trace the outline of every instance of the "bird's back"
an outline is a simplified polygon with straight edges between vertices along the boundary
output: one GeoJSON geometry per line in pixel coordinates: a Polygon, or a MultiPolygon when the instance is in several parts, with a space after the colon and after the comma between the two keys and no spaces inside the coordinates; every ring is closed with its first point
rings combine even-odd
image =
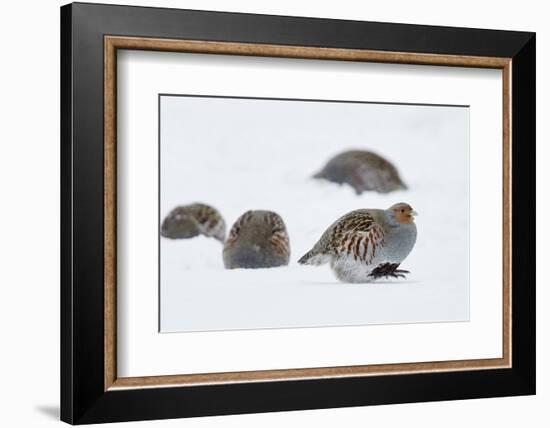
{"type": "Polygon", "coordinates": [[[386,193],[397,190],[403,190],[407,188],[400,177],[396,167],[389,161],[373,152],[362,150],[349,150],[338,155],[329,160],[329,161],[321,171],[314,175],[315,178],[321,178],[341,184],[346,183],[350,185],[355,189],[356,193],[360,194],[365,191],[376,191],[382,193],[386,193]]]}
{"type": "Polygon", "coordinates": [[[254,268],[279,266],[288,264],[290,253],[290,246],[285,224],[280,216],[276,213],[271,211],[256,210],[244,213],[234,224],[224,247],[223,253],[224,265],[228,268],[254,268]]]}
{"type": "Polygon", "coordinates": [[[346,214],[334,222],[324,233],[316,245],[318,249],[324,252],[333,253],[346,234],[356,231],[361,231],[366,232],[376,224],[379,224],[383,210],[373,209],[359,209],[346,214]]]}
{"type": "Polygon", "coordinates": [[[326,230],[311,250],[300,259],[298,263],[305,264],[318,265],[330,262],[332,258],[337,257],[347,252],[350,252],[363,250],[355,246],[359,244],[357,238],[361,234],[376,234],[380,237],[371,236],[371,240],[381,239],[385,222],[384,218],[384,210],[374,209],[360,209],[348,213],[338,219],[330,226],[326,230]]]}

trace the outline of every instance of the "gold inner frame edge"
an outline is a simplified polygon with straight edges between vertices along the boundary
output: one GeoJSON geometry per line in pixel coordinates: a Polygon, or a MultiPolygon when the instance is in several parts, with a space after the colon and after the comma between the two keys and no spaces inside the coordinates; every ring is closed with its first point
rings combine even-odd
{"type": "Polygon", "coordinates": [[[511,58],[431,54],[297,46],[167,39],[132,37],[104,36],[104,390],[232,383],[350,377],[452,371],[509,368],[512,362],[511,347],[512,322],[511,307],[511,193],[512,175],[511,152],[511,81],[512,75],[511,58]],[[117,374],[116,344],[117,340],[116,306],[116,176],[116,123],[117,49],[212,54],[347,61],[502,69],[503,88],[503,309],[503,321],[502,325],[503,345],[502,358],[446,361],[285,369],[119,378],[117,374]]]}

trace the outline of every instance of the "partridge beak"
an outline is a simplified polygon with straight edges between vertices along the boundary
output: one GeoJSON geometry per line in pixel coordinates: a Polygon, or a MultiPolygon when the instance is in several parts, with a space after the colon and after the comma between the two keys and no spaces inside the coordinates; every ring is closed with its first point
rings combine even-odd
{"type": "Polygon", "coordinates": [[[419,215],[418,214],[417,212],[413,210],[410,214],[412,214],[410,215],[414,217],[419,215]]]}

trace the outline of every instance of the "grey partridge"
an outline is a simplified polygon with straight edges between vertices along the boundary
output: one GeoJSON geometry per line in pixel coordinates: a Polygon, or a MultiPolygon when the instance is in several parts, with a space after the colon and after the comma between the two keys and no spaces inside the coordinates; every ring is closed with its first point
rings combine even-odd
{"type": "Polygon", "coordinates": [[[165,218],[161,226],[161,235],[166,238],[175,239],[186,239],[201,235],[209,237],[213,237],[222,242],[224,242],[226,231],[226,225],[224,220],[218,210],[211,206],[201,203],[194,203],[189,205],[179,206],[173,209],[165,218]]]}
{"type": "Polygon", "coordinates": [[[250,210],[241,215],[231,229],[223,250],[223,259],[226,269],[243,268],[267,268],[287,265],[290,257],[290,248],[289,239],[285,224],[280,216],[276,212],[260,210],[250,210]]]}
{"type": "Polygon", "coordinates": [[[356,150],[351,150],[339,154],[329,160],[322,170],[313,176],[314,178],[323,179],[340,184],[347,184],[353,187],[357,195],[365,191],[374,191],[380,193],[387,193],[398,190],[405,190],[407,187],[401,178],[396,167],[386,159],[370,151],[356,150]]]}
{"type": "Polygon", "coordinates": [[[313,248],[299,260],[299,264],[318,265],[329,263],[337,278],[344,282],[358,283],[369,282],[379,278],[388,277],[399,278],[410,272],[398,269],[401,263],[409,254],[415,245],[417,233],[414,217],[416,213],[411,206],[405,203],[398,203],[386,210],[380,209],[360,209],[348,213],[336,221],[327,229],[313,248]]]}

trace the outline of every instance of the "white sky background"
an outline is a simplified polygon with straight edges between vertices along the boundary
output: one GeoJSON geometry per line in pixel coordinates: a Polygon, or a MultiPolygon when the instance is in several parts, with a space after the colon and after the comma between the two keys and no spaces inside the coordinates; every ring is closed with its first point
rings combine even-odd
{"type": "Polygon", "coordinates": [[[222,213],[229,229],[235,220],[248,209],[269,209],[279,213],[287,224],[292,252],[290,266],[283,268],[226,271],[223,267],[220,242],[203,237],[176,241],[161,238],[161,328],[162,332],[426,322],[464,321],[469,319],[469,110],[464,107],[424,106],[238,99],[161,96],[161,172],[160,221],[175,206],[199,201],[213,205],[222,213]],[[344,284],[337,281],[328,267],[306,267],[297,265],[296,260],[308,250],[333,221],[350,210],[360,208],[386,208],[399,201],[408,202],[419,212],[417,245],[401,266],[412,272],[408,279],[367,284],[344,284]],[[396,164],[409,189],[384,195],[369,192],[357,197],[351,187],[310,179],[331,156],[351,148],[370,149],[396,164]]]}

